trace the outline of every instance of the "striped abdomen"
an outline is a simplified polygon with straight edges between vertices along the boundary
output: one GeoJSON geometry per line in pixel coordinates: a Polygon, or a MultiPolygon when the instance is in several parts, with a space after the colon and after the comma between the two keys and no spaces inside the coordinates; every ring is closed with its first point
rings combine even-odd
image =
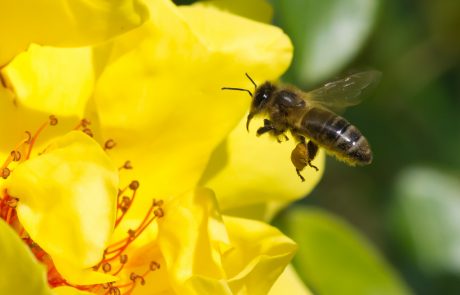
{"type": "Polygon", "coordinates": [[[297,132],[303,134],[328,152],[334,154],[337,158],[346,162],[351,165],[365,165],[371,163],[372,159],[372,153],[368,142],[358,129],[343,118],[328,110],[316,107],[312,107],[305,113],[300,121],[296,125],[297,132]]]}

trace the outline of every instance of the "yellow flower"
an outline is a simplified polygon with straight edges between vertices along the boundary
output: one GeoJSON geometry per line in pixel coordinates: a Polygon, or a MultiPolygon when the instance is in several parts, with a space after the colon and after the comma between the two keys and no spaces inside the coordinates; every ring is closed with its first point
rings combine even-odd
{"type": "MultiPolygon", "coordinates": [[[[10,123],[1,125],[0,154],[9,157],[11,143],[20,141],[17,130],[30,130],[39,125],[45,114],[53,113],[59,116],[60,124],[40,135],[45,153],[18,165],[4,184],[11,197],[18,197],[18,216],[26,231],[35,230],[32,239],[52,260],[58,274],[52,291],[67,294],[101,293],[119,290],[127,293],[133,286],[135,294],[266,294],[295,252],[295,244],[275,229],[261,222],[221,215],[213,192],[200,186],[210,186],[218,191],[217,198],[229,210],[263,202],[261,190],[254,195],[255,185],[242,183],[248,179],[243,177],[219,186],[218,177],[227,169],[216,170],[216,157],[208,164],[212,152],[224,139],[238,124],[250,104],[246,96],[221,91],[221,86],[236,85],[252,87],[244,77],[246,71],[258,81],[277,79],[288,66],[292,56],[290,41],[279,29],[220,11],[210,6],[198,5],[178,8],[165,0],[151,0],[149,4],[150,20],[140,27],[99,46],[68,49],[33,45],[0,71],[4,87],[0,87],[2,116],[10,123]],[[55,149],[49,146],[89,143],[88,139],[54,139],[58,133],[74,128],[76,120],[91,119],[90,130],[85,121],[77,128],[93,135],[105,148],[112,162],[121,168],[119,194],[110,194],[115,177],[103,154],[95,158],[88,154],[87,166],[79,167],[74,154],[67,148],[55,149]],[[59,150],[66,154],[58,160],[70,167],[68,175],[84,175],[92,164],[100,167],[94,178],[83,178],[90,182],[83,183],[67,178],[57,181],[42,175],[38,182],[30,171],[54,171],[51,161],[46,160],[59,150]],[[73,229],[61,235],[63,228],[59,226],[43,235],[43,231],[30,225],[37,215],[46,216],[44,210],[54,195],[58,200],[54,211],[59,214],[43,219],[43,225],[61,224],[60,219],[70,216],[72,221],[64,227],[73,229]],[[95,205],[84,202],[87,211],[81,212],[79,193],[86,188],[95,205]],[[38,207],[20,214],[29,199],[38,207]],[[61,241],[70,232],[78,242],[61,241]],[[110,239],[106,229],[109,224],[116,228],[110,239]],[[118,282],[100,285],[113,279],[109,275],[117,276],[118,282]],[[99,223],[93,230],[83,231],[88,225],[99,223]],[[255,197],[255,202],[246,202],[248,198],[255,197]],[[137,286],[146,283],[145,289],[137,286]],[[95,265],[98,272],[90,270],[95,265]],[[65,200],[67,194],[74,197],[65,200]]],[[[275,143],[259,139],[262,145],[252,144],[248,150],[233,148],[248,138],[230,139],[226,142],[235,142],[229,154],[261,151],[259,156],[269,159],[285,157],[289,163],[289,145],[284,145],[283,155],[275,143]]],[[[309,191],[317,180],[301,187],[291,166],[279,170],[272,170],[271,180],[281,180],[276,190],[285,202],[297,197],[284,193],[281,175],[291,173],[297,187],[288,194],[309,191]]],[[[247,161],[245,173],[255,179],[263,166],[256,157],[253,162],[247,161]]],[[[239,168],[232,156],[228,168],[239,168]]],[[[75,137],[78,132],[72,132],[63,138],[75,137]]],[[[269,200],[280,202],[273,194],[269,200]]]]}
{"type": "MultiPolygon", "coordinates": [[[[39,260],[47,266],[48,283],[59,294],[79,294],[85,292],[97,294],[127,294],[134,290],[136,294],[159,294],[163,292],[186,294],[201,294],[211,292],[215,294],[266,294],[275,280],[292,257],[295,249],[295,244],[272,227],[259,222],[229,217],[221,218],[212,192],[206,189],[198,189],[169,200],[163,207],[163,201],[153,201],[152,206],[138,227],[130,230],[125,238],[118,242],[107,242],[113,228],[119,225],[135,199],[139,184],[135,181],[117,192],[117,170],[96,142],[83,132],[73,131],[60,138],[55,139],[35,156],[29,156],[42,127],[38,132],[20,143],[5,163],[3,170],[9,169],[0,204],[0,217],[15,230],[39,260]],[[141,246],[131,247],[137,238],[149,228],[148,238],[141,246]],[[144,288],[134,289],[139,284],[148,286],[144,288]],[[147,227],[156,219],[155,227],[147,227]],[[128,189],[133,192],[129,198],[128,189]],[[254,238],[259,243],[251,243],[254,238]]],[[[0,290],[7,293],[49,293],[43,281],[43,271],[25,251],[21,250],[19,260],[33,267],[36,284],[20,286],[15,278],[10,283],[8,275],[0,290]]],[[[11,237],[10,231],[0,227],[0,233],[6,241],[5,248],[6,261],[14,260],[16,253],[11,250],[17,243],[17,238],[11,237]]],[[[16,269],[14,275],[24,279],[31,274],[16,269]]]]}

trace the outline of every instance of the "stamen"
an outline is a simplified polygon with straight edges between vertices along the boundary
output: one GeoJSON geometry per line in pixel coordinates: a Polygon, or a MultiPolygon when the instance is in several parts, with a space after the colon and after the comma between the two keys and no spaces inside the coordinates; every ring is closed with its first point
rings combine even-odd
{"type": "Polygon", "coordinates": [[[88,119],[83,118],[74,128],[74,130],[78,130],[87,128],[91,123],[88,119]]]}
{"type": "Polygon", "coordinates": [[[4,162],[0,169],[2,169],[7,168],[10,163],[14,161],[19,162],[20,159],[21,161],[21,153],[19,150],[21,149],[25,151],[28,147],[32,138],[30,132],[26,131],[26,138],[24,139],[18,144],[17,145],[14,150],[10,152],[10,154],[4,162]]]}
{"type": "Polygon", "coordinates": [[[12,158],[13,159],[11,160],[16,162],[20,160],[21,159],[21,155],[20,151],[16,150],[12,150],[10,154],[12,158]]]}
{"type": "Polygon", "coordinates": [[[89,128],[84,128],[82,131],[86,134],[91,137],[94,137],[92,130],[89,128]]]}
{"type": "Polygon", "coordinates": [[[154,270],[160,269],[160,265],[159,263],[155,261],[151,261],[150,266],[151,267],[149,267],[151,271],[156,271],[154,270]]]}
{"type": "Polygon", "coordinates": [[[110,264],[111,263],[104,263],[102,266],[102,270],[106,273],[110,272],[112,268],[110,264]]]}
{"type": "Polygon", "coordinates": [[[1,177],[4,179],[8,178],[8,176],[9,176],[11,172],[9,168],[5,167],[1,170],[1,177]]]}
{"type": "Polygon", "coordinates": [[[124,267],[128,260],[128,256],[126,254],[122,254],[120,257],[120,266],[118,270],[111,274],[114,276],[118,275],[124,267]]]}
{"type": "Polygon", "coordinates": [[[104,150],[108,150],[112,149],[116,146],[116,142],[112,139],[110,139],[106,141],[104,145],[104,150]]]}
{"type": "MultiPolygon", "coordinates": [[[[157,201],[153,200],[152,204],[144,218],[141,222],[136,229],[129,229],[127,233],[127,237],[116,242],[112,244],[105,250],[104,254],[103,263],[113,261],[118,257],[125,254],[123,253],[129,245],[155,220],[164,216],[164,210],[160,206],[164,203],[161,201],[157,201]]],[[[133,181],[130,186],[137,189],[139,185],[137,181],[133,181]]],[[[118,224],[121,220],[126,212],[125,210],[117,220],[118,224]]],[[[134,193],[132,198],[130,200],[131,204],[134,197],[134,193]]]]}
{"type": "MultiPolygon", "coordinates": [[[[29,159],[31,152],[36,141],[38,137],[46,127],[51,126],[55,126],[58,122],[57,118],[53,115],[51,115],[50,117],[49,115],[49,120],[41,125],[35,133],[31,138],[28,143],[29,146],[28,147],[26,154],[25,159],[29,159]]],[[[29,135],[30,137],[30,133],[27,132],[29,135]]]]}
{"type": "Polygon", "coordinates": [[[139,187],[139,182],[135,180],[131,182],[129,186],[130,189],[134,191],[138,189],[139,187]]]}
{"type": "Polygon", "coordinates": [[[129,170],[133,169],[133,167],[130,161],[129,160],[127,161],[120,167],[119,166],[119,170],[120,170],[124,169],[129,170]]]}
{"type": "Polygon", "coordinates": [[[131,203],[131,199],[127,196],[123,196],[122,201],[120,203],[119,207],[120,209],[123,213],[127,211],[129,208],[132,202],[131,203]]]}
{"type": "Polygon", "coordinates": [[[164,212],[162,208],[158,208],[154,210],[154,215],[159,218],[164,217],[164,212]]]}
{"type": "Polygon", "coordinates": [[[145,278],[144,280],[143,276],[138,275],[134,273],[131,273],[130,278],[134,283],[139,282],[142,284],[140,285],[145,285],[145,278]]]}
{"type": "Polygon", "coordinates": [[[126,187],[120,191],[119,192],[117,198],[117,209],[115,227],[117,227],[123,219],[126,214],[128,211],[136,196],[137,189],[139,188],[139,182],[135,180],[133,181],[132,181],[128,187],[126,187]],[[127,188],[131,189],[132,193],[132,194],[131,198],[127,196],[123,196],[121,200],[120,201],[120,196],[125,192],[127,188]],[[118,214],[118,210],[121,211],[121,215],[119,217],[118,214]]]}
{"type": "Polygon", "coordinates": [[[120,256],[120,263],[123,264],[127,263],[128,260],[128,256],[125,254],[124,254],[120,256]]]}
{"type": "Polygon", "coordinates": [[[11,208],[14,209],[16,208],[19,201],[19,198],[14,197],[10,197],[6,200],[6,204],[11,208]]]}
{"type": "Polygon", "coordinates": [[[107,292],[103,294],[112,295],[121,295],[121,292],[119,288],[114,286],[110,286],[107,292]]]}
{"type": "Polygon", "coordinates": [[[57,117],[53,115],[50,115],[49,118],[49,122],[50,126],[54,126],[57,125],[58,121],[57,117]]]}

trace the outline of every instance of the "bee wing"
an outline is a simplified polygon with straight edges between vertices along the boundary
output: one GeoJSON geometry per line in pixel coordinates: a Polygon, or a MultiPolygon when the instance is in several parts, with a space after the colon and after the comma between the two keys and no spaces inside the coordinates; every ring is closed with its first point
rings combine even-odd
{"type": "Polygon", "coordinates": [[[381,72],[373,70],[368,71],[359,72],[342,79],[326,83],[321,87],[312,91],[304,93],[305,99],[311,102],[315,102],[328,107],[343,108],[358,104],[362,101],[363,97],[362,95],[364,91],[376,85],[379,81],[381,76],[381,72]]]}

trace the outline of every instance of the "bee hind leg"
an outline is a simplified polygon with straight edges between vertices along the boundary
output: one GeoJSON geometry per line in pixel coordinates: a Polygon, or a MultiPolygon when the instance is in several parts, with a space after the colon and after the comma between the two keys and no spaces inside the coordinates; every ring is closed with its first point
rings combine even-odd
{"type": "Polygon", "coordinates": [[[306,181],[305,180],[305,178],[301,175],[300,170],[296,168],[297,175],[299,176],[302,182],[306,181]]]}
{"type": "Polygon", "coordinates": [[[311,141],[310,140],[307,144],[304,139],[298,143],[294,149],[291,154],[291,161],[296,169],[297,174],[303,182],[306,179],[299,173],[307,166],[311,167],[317,171],[319,169],[311,163],[316,156],[318,150],[318,146],[311,141]]]}
{"type": "Polygon", "coordinates": [[[308,156],[307,161],[308,166],[312,167],[313,168],[317,171],[319,171],[319,169],[315,166],[310,163],[313,161],[317,154],[318,150],[319,149],[317,145],[311,141],[309,141],[307,145],[308,156]]]}

